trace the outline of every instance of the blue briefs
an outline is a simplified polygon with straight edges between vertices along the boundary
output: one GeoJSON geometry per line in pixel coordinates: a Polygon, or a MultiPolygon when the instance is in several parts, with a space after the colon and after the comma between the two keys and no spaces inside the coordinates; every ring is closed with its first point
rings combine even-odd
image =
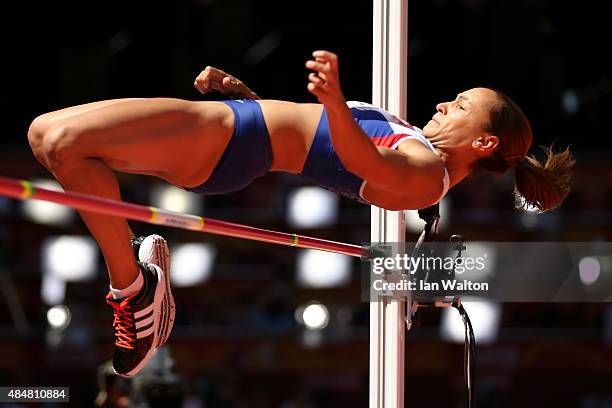
{"type": "Polygon", "coordinates": [[[223,154],[210,177],[201,185],[191,188],[185,188],[186,190],[206,195],[221,194],[236,191],[245,187],[255,179],[265,174],[270,168],[272,161],[272,147],[261,108],[255,100],[227,100],[222,102],[230,106],[234,113],[235,121],[233,134],[223,154]]]}

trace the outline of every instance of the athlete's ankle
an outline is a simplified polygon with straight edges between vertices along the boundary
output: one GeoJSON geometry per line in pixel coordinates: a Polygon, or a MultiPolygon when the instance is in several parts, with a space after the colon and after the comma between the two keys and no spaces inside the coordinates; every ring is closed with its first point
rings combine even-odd
{"type": "Polygon", "coordinates": [[[137,275],[135,279],[129,284],[122,288],[115,288],[111,285],[109,285],[110,290],[112,294],[114,299],[123,298],[129,296],[140,291],[144,284],[144,280],[142,275],[139,270],[137,275]]]}

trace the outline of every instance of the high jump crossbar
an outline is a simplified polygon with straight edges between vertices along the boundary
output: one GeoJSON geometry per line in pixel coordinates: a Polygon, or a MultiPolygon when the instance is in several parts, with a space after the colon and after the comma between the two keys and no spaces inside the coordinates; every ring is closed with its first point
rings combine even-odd
{"type": "Polygon", "coordinates": [[[120,217],[151,224],[162,225],[183,229],[277,244],[337,253],[355,257],[368,257],[372,254],[368,248],[356,245],[332,241],[290,233],[286,233],[263,229],[194,215],[177,213],[149,206],[140,205],[73,192],[61,192],[38,187],[25,180],[18,180],[0,176],[0,195],[22,200],[28,200],[33,199],[46,201],[85,211],[120,217]]]}

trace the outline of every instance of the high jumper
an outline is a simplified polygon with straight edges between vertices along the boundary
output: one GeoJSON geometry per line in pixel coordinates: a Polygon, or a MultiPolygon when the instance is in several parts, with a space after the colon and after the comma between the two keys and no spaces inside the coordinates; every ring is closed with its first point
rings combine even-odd
{"type": "MultiPolygon", "coordinates": [[[[307,88],[320,103],[299,103],[261,99],[238,79],[216,68],[208,67],[199,74],[194,84],[201,94],[216,90],[233,99],[222,101],[191,101],[167,98],[142,98],[99,101],[47,113],[34,119],[28,133],[30,145],[38,161],[49,170],[67,191],[120,200],[120,189],[114,171],[155,176],[176,186],[201,194],[220,194],[238,190],[268,172],[277,171],[301,175],[325,188],[360,202],[391,210],[420,209],[436,203],[452,188],[472,173],[483,170],[498,174],[514,169],[516,191],[524,198],[523,203],[545,212],[556,207],[567,197],[574,161],[568,148],[558,154],[545,147],[546,159],[543,164],[528,153],[533,141],[530,124],[522,110],[503,92],[487,88],[475,88],[460,92],[454,100],[437,104],[434,115],[422,130],[383,110],[366,103],[346,101],[340,85],[337,54],[320,50],[305,64],[310,71],[307,88]]],[[[106,300],[114,308],[115,348],[112,366],[119,375],[132,376],[141,370],[157,348],[168,339],[174,319],[174,304],[169,281],[169,251],[165,240],[159,235],[136,238],[125,219],[81,210],[81,216],[104,255],[110,279],[110,291],[106,300]]]]}

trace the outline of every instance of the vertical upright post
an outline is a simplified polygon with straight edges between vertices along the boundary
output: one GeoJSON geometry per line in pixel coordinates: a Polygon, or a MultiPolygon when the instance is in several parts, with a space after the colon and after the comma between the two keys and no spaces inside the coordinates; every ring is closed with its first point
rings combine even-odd
{"type": "MultiPolygon", "coordinates": [[[[407,72],[407,47],[408,39],[407,28],[408,0],[373,0],[373,92],[372,103],[402,118],[406,118],[407,72]]],[[[370,305],[370,408],[395,408],[404,406],[404,345],[406,309],[405,300],[400,297],[382,297],[378,300],[372,299],[370,305]]],[[[394,242],[401,243],[405,241],[405,221],[403,211],[387,211],[372,205],[371,212],[371,242],[394,242]]]]}

